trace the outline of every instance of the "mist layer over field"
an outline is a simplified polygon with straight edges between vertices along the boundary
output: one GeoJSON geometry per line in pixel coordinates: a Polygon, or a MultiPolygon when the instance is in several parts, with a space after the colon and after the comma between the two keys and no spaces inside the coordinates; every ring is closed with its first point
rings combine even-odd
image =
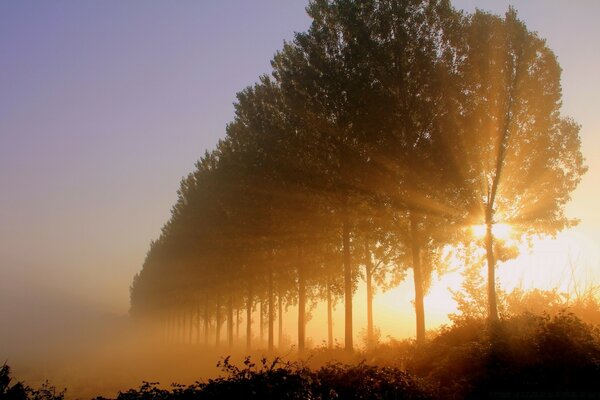
{"type": "Polygon", "coordinates": [[[224,356],[239,364],[246,356],[306,360],[317,368],[331,359],[389,365],[439,385],[463,377],[451,373],[455,346],[468,348],[485,364],[501,353],[507,370],[519,372],[519,345],[530,346],[530,365],[557,365],[543,353],[572,354],[584,348],[585,371],[595,371],[599,340],[592,326],[600,324],[600,228],[599,151],[600,57],[587,47],[600,40],[599,3],[589,1],[578,4],[538,1],[482,3],[390,0],[352,1],[185,3],[43,3],[26,1],[0,2],[0,72],[0,361],[11,366],[14,378],[37,387],[47,379],[74,399],[114,395],[146,381],[187,384],[217,376],[224,356]],[[434,359],[443,350],[441,368],[434,359]]]}

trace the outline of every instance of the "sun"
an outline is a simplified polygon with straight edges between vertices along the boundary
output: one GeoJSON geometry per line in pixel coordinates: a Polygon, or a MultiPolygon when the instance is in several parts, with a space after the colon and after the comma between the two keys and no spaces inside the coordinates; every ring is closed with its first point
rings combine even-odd
{"type": "MultiPolygon", "coordinates": [[[[513,228],[510,224],[502,223],[497,223],[492,225],[492,231],[494,238],[502,240],[506,240],[510,238],[513,232],[513,228]]],[[[471,231],[474,236],[481,239],[485,237],[486,233],[486,224],[480,224],[471,226],[471,231]]]]}

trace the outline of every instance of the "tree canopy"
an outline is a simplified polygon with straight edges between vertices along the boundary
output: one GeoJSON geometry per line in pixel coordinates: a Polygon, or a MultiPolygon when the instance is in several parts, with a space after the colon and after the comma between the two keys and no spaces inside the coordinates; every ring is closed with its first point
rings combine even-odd
{"type": "Polygon", "coordinates": [[[260,304],[260,333],[267,317],[269,350],[274,348],[274,322],[290,304],[298,305],[298,348],[305,348],[305,325],[314,302],[326,301],[329,309],[342,298],[345,306],[345,348],[353,349],[352,297],[364,265],[370,317],[369,337],[373,335],[371,302],[375,284],[387,289],[411,269],[414,280],[417,342],[425,340],[424,298],[433,269],[442,269],[442,249],[460,242],[476,242],[464,229],[472,225],[486,224],[489,318],[497,318],[495,270],[498,257],[493,228],[498,223],[510,224],[519,235],[552,234],[573,223],[564,215],[564,207],[585,170],[577,123],[561,115],[560,68],[555,56],[538,35],[528,30],[512,8],[502,17],[479,11],[469,15],[456,11],[444,0],[313,0],[306,9],[313,21],[308,31],[299,33],[272,58],[273,73],[238,93],[234,119],[227,127],[227,136],[201,158],[192,174],[182,180],[178,200],[159,238],[152,243],[141,272],[135,277],[131,289],[131,314],[137,317],[161,321],[167,340],[183,341],[182,326],[200,333],[203,320],[205,340],[213,323],[218,344],[221,324],[226,320],[228,341],[232,344],[234,310],[246,309],[246,344],[251,346],[253,309],[260,304]]]}

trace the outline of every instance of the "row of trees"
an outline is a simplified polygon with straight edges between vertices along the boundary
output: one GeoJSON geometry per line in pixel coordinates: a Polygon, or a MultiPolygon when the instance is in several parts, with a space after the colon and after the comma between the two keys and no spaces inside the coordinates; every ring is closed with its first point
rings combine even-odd
{"type": "Polygon", "coordinates": [[[480,11],[470,14],[459,13],[444,0],[313,0],[306,9],[313,21],[307,32],[297,34],[272,60],[273,73],[238,94],[235,117],[215,150],[203,156],[192,173],[182,181],[178,199],[159,239],[152,243],[141,272],[135,277],[131,290],[131,313],[137,317],[160,319],[169,327],[184,309],[203,322],[205,335],[214,321],[218,341],[222,323],[227,320],[228,338],[233,339],[234,315],[245,309],[247,346],[252,338],[252,310],[259,303],[268,325],[268,347],[273,349],[275,317],[291,304],[298,306],[298,348],[304,349],[307,308],[320,299],[327,301],[331,344],[331,310],[335,302],[343,299],[345,310],[345,348],[353,349],[352,298],[359,276],[366,280],[368,303],[368,337],[373,338],[372,297],[376,287],[386,288],[395,285],[411,268],[414,281],[417,342],[425,339],[424,297],[432,271],[443,267],[443,250],[475,244],[467,227],[484,223],[488,274],[488,315],[491,322],[497,319],[495,266],[503,251],[493,232],[495,223],[510,224],[519,235],[552,234],[572,223],[564,216],[563,207],[585,171],[577,123],[561,116],[560,66],[544,40],[528,30],[511,8],[503,18],[480,11]]]}

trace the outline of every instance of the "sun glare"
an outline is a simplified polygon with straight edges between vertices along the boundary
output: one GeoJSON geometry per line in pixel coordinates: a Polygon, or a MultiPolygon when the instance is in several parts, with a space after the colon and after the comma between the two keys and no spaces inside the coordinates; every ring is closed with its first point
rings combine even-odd
{"type": "MultiPolygon", "coordinates": [[[[495,238],[503,240],[509,239],[512,233],[512,228],[509,224],[501,223],[497,223],[492,226],[492,231],[495,238]]],[[[471,231],[474,236],[481,239],[485,237],[486,231],[486,224],[475,225],[471,226],[471,231]]]]}
{"type": "Polygon", "coordinates": [[[498,269],[498,277],[503,287],[508,290],[518,287],[526,290],[537,289],[548,290],[555,289],[574,296],[589,291],[600,284],[600,249],[597,243],[581,231],[575,228],[559,233],[555,238],[547,237],[534,238],[530,247],[523,243],[519,249],[519,257],[508,261],[498,269]]]}

